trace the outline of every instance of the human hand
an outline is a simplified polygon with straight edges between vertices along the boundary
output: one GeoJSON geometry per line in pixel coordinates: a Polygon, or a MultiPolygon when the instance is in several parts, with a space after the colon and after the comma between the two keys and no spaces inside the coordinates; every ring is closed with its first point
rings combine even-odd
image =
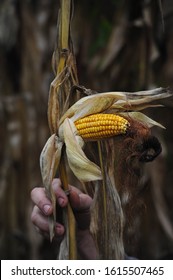
{"type": "MultiPolygon", "coordinates": [[[[63,190],[61,185],[61,181],[58,179],[54,179],[52,185],[53,190],[54,190],[58,206],[61,208],[67,207],[68,200],[70,202],[77,224],[77,246],[79,250],[81,257],[85,259],[95,259],[97,254],[95,247],[94,241],[91,235],[89,230],[90,220],[90,209],[92,202],[92,198],[86,194],[83,193],[78,189],[72,186],[69,186],[70,192],[68,198],[63,190]]],[[[48,216],[52,214],[53,210],[51,202],[47,197],[44,188],[36,187],[31,192],[31,198],[34,204],[35,204],[32,211],[31,218],[32,223],[34,224],[38,232],[47,237],[49,234],[48,216]]],[[[65,229],[62,223],[57,222],[55,226],[55,238],[61,241],[65,232],[65,229]]]]}

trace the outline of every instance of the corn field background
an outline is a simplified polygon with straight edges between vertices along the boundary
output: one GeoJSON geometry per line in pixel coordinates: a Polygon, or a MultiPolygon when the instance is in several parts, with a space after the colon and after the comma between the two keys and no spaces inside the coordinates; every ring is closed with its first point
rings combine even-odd
{"type": "MultiPolygon", "coordinates": [[[[51,62],[56,36],[56,28],[59,2],[55,0],[48,1],[44,0],[37,1],[31,0],[1,0],[0,5],[0,203],[1,207],[0,216],[0,249],[1,259],[47,259],[56,258],[56,251],[53,245],[47,240],[37,234],[30,220],[32,205],[30,198],[30,192],[33,187],[42,185],[39,164],[39,156],[49,134],[47,118],[47,105],[49,86],[53,79],[53,74],[51,62]]],[[[74,0],[74,12],[72,24],[72,35],[80,84],[97,91],[137,91],[161,86],[173,88],[173,2],[169,0],[162,1],[162,10],[157,0],[101,1],[92,0],[84,1],[74,0]]],[[[146,209],[142,214],[137,212],[133,219],[137,225],[128,234],[128,240],[126,244],[128,253],[140,259],[173,259],[173,150],[173,132],[172,128],[173,110],[173,102],[165,101],[165,108],[156,108],[148,110],[147,114],[165,126],[167,130],[154,129],[152,133],[157,136],[162,145],[162,154],[153,162],[146,165],[140,188],[141,196],[146,209]],[[143,220],[139,227],[138,220],[143,220]]]]}

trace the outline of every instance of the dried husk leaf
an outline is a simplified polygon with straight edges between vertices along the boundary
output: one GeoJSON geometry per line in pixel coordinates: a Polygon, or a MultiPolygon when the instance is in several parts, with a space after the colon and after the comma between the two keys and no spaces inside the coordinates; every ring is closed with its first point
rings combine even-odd
{"type": "Polygon", "coordinates": [[[134,100],[130,100],[127,102],[122,102],[116,103],[111,106],[110,111],[111,113],[111,110],[115,112],[132,111],[140,111],[149,108],[163,107],[163,105],[161,104],[149,104],[148,101],[144,100],[145,98],[144,99],[134,100]]]}
{"type": "Polygon", "coordinates": [[[134,92],[125,92],[125,93],[129,100],[130,99],[136,99],[141,98],[148,97],[155,100],[166,98],[167,98],[172,95],[171,90],[170,92],[169,88],[165,88],[159,87],[160,88],[156,88],[149,90],[140,91],[134,92]]]}
{"type": "Polygon", "coordinates": [[[97,180],[101,180],[102,176],[100,168],[94,163],[89,160],[84,153],[81,147],[80,141],[79,140],[79,136],[76,137],[74,133],[75,129],[76,129],[75,126],[71,120],[67,118],[64,122],[63,125],[63,129],[64,139],[66,146],[66,152],[69,165],[71,169],[75,175],[80,181],[85,182],[97,180]]]}
{"type": "Polygon", "coordinates": [[[150,118],[144,114],[140,112],[130,112],[126,113],[122,113],[119,115],[128,117],[132,118],[132,119],[140,122],[147,125],[150,128],[154,126],[157,126],[162,128],[165,129],[165,127],[159,123],[150,118]]]}
{"type": "Polygon", "coordinates": [[[57,79],[51,83],[49,94],[48,107],[48,120],[49,126],[51,133],[56,133],[57,129],[57,123],[59,112],[59,106],[57,98],[57,94],[58,86],[56,89],[54,85],[55,81],[57,82],[57,79]]]}
{"type": "Polygon", "coordinates": [[[124,110],[137,111],[142,110],[151,107],[159,107],[163,105],[159,104],[151,104],[158,100],[160,101],[171,96],[173,96],[172,95],[168,89],[160,88],[159,88],[152,90],[142,91],[131,93],[126,92],[127,99],[125,100],[120,100],[114,103],[111,107],[111,109],[113,109],[117,112],[126,111],[124,110]]]}
{"type": "Polygon", "coordinates": [[[48,104],[48,121],[50,130],[52,134],[57,132],[58,128],[59,114],[60,113],[59,106],[58,96],[60,92],[62,83],[64,82],[65,75],[65,71],[63,71],[63,72],[55,77],[50,86],[48,104]]]}
{"type": "Polygon", "coordinates": [[[46,190],[47,195],[52,202],[53,208],[53,217],[50,217],[49,222],[50,239],[52,240],[52,239],[54,235],[54,225],[56,218],[56,200],[55,195],[52,189],[52,181],[54,177],[58,167],[60,160],[61,156],[62,142],[59,141],[58,137],[54,134],[50,136],[50,137],[47,141],[41,153],[40,158],[40,167],[42,178],[43,184],[46,190]]]}
{"type": "Polygon", "coordinates": [[[111,106],[118,100],[123,99],[121,100],[126,99],[126,97],[123,93],[115,92],[110,92],[106,93],[95,94],[82,98],[69,108],[66,112],[61,118],[59,123],[62,124],[65,119],[68,118],[72,118],[73,122],[79,119],[88,115],[97,113],[102,112],[106,110],[111,106]]]}

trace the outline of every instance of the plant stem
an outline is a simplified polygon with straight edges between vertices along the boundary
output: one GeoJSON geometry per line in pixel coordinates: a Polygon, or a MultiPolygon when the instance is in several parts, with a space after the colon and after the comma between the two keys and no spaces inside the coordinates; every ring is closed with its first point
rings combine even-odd
{"type": "MultiPolygon", "coordinates": [[[[58,76],[63,71],[66,64],[67,55],[68,55],[71,50],[70,49],[69,43],[70,33],[70,28],[71,6],[71,0],[61,0],[60,3],[59,26],[58,25],[59,30],[59,34],[57,44],[57,48],[55,52],[55,62],[57,71],[56,75],[58,76]],[[57,51],[58,57],[56,54],[57,51]]],[[[75,223],[75,219],[70,205],[68,202],[67,209],[67,214],[65,218],[68,229],[66,233],[68,236],[67,235],[68,242],[69,258],[70,260],[77,259],[76,238],[75,223]]],[[[60,177],[63,187],[65,191],[68,191],[68,184],[66,168],[65,156],[65,151],[63,148],[61,160],[59,168],[60,177]]],[[[64,84],[64,91],[65,93],[67,89],[64,84]]],[[[64,104],[60,104],[60,106],[64,107],[64,104]]]]}
{"type": "MultiPolygon", "coordinates": [[[[76,239],[76,231],[75,220],[73,212],[71,207],[69,203],[67,205],[67,219],[68,231],[67,231],[69,235],[67,238],[68,238],[69,248],[69,258],[70,260],[74,260],[77,259],[76,239]]],[[[69,190],[67,177],[65,161],[65,151],[63,151],[62,156],[61,163],[60,161],[59,171],[60,177],[64,190],[67,191],[69,190]]]]}
{"type": "Polygon", "coordinates": [[[108,236],[107,219],[107,199],[106,186],[106,182],[105,169],[104,169],[102,153],[101,148],[101,143],[102,142],[98,141],[98,150],[99,154],[100,166],[103,178],[102,185],[102,193],[103,211],[104,215],[103,216],[104,232],[104,241],[105,239],[104,246],[105,256],[107,256],[107,246],[108,236]]]}

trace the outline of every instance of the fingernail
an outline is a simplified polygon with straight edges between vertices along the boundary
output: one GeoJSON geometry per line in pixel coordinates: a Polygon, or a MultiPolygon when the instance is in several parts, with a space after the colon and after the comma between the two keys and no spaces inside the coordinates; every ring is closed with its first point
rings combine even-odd
{"type": "Polygon", "coordinates": [[[62,226],[57,225],[56,228],[56,233],[59,235],[63,235],[64,233],[64,228],[62,228],[62,226]]]}
{"type": "Polygon", "coordinates": [[[59,199],[58,197],[58,202],[61,207],[65,206],[64,205],[64,201],[65,202],[63,198],[61,196],[59,199]]]}
{"type": "Polygon", "coordinates": [[[49,205],[44,205],[43,210],[45,214],[48,214],[50,212],[51,206],[49,205]]]}

